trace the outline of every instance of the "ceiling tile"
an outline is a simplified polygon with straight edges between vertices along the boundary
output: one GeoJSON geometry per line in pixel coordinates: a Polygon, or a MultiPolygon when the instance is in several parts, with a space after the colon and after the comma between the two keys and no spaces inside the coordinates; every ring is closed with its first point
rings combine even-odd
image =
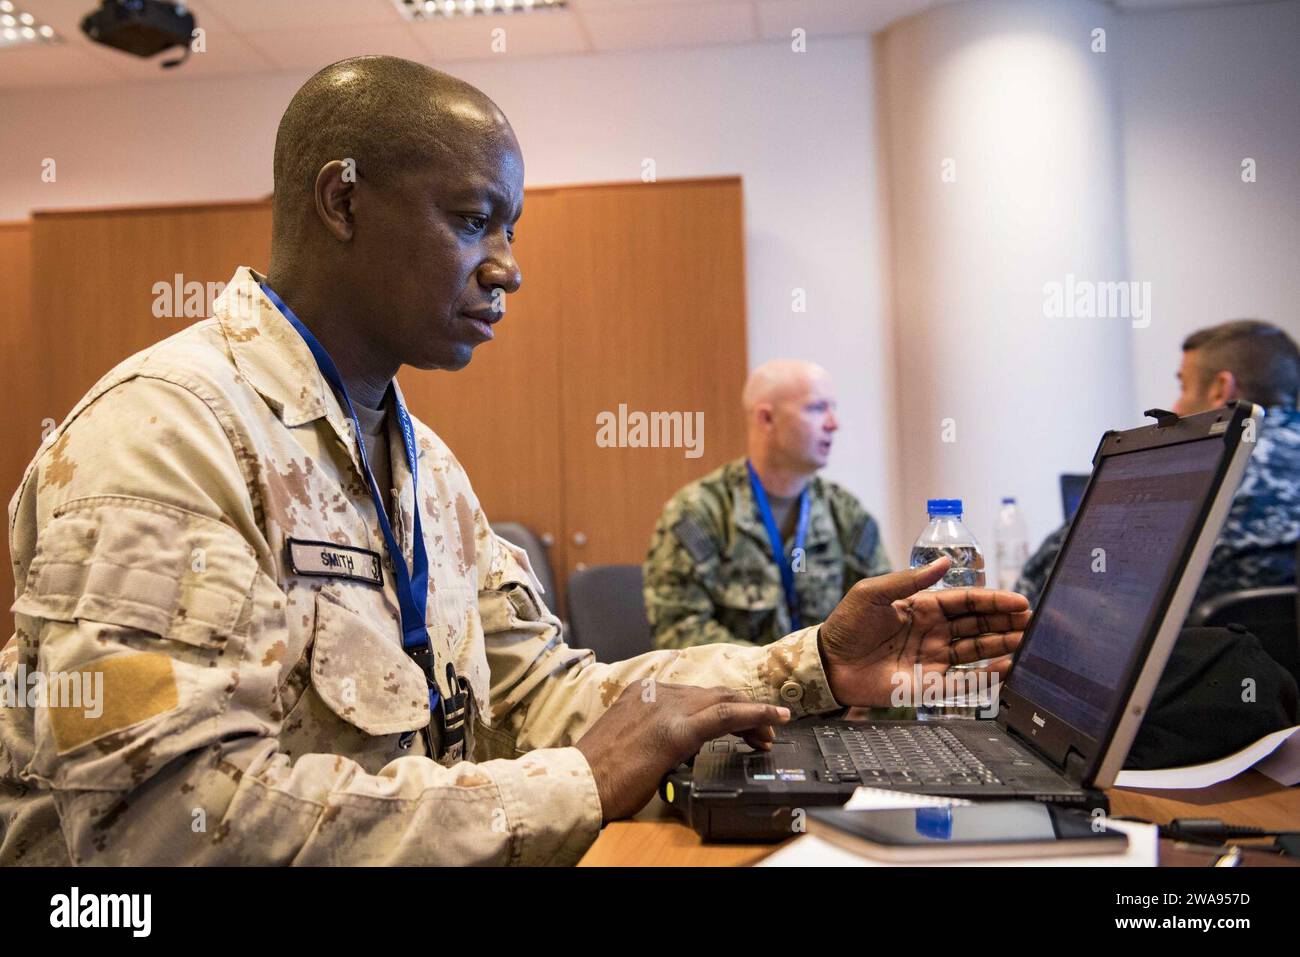
{"type": "MultiPolygon", "coordinates": [[[[389,53],[436,63],[453,60],[560,55],[586,52],[751,42],[759,38],[785,39],[796,25],[815,35],[876,31],[897,19],[952,0],[569,0],[568,10],[542,10],[525,14],[496,14],[408,23],[391,0],[190,0],[189,5],[206,34],[207,52],[193,54],[182,68],[161,70],[161,62],[177,55],[173,50],[145,61],[89,41],[79,30],[80,19],[97,7],[97,0],[23,0],[24,7],[57,30],[66,43],[22,51],[0,51],[1,87],[59,86],[309,69],[361,52],[389,53]],[[493,30],[505,30],[505,53],[492,51],[493,30]]],[[[1115,0],[1130,9],[1175,2],[1194,4],[1203,0],[1115,0]]]]}
{"type": "Polygon", "coordinates": [[[702,5],[612,5],[579,11],[596,50],[602,51],[752,42],[758,38],[752,4],[745,2],[716,2],[702,5]]]}
{"type": "MultiPolygon", "coordinates": [[[[569,6],[581,15],[591,10],[629,9],[638,7],[669,6],[677,7],[694,6],[704,7],[716,4],[719,0],[569,0],[569,6]]],[[[753,6],[752,0],[744,0],[747,6],[753,6]]]]}
{"type": "Polygon", "coordinates": [[[481,15],[428,20],[411,24],[410,30],[436,65],[440,60],[569,54],[590,51],[590,46],[572,11],[551,10],[520,14],[481,15]],[[493,30],[504,29],[505,53],[497,53],[492,50],[493,30]]]}
{"type": "Polygon", "coordinates": [[[77,46],[65,43],[30,47],[15,47],[0,51],[0,89],[49,88],[111,83],[120,79],[120,75],[77,46]]]}
{"type": "Polygon", "coordinates": [[[399,23],[391,26],[357,27],[347,30],[276,31],[247,34],[244,39],[280,70],[316,70],[342,59],[354,56],[377,54],[396,56],[417,60],[424,58],[426,54],[407,26],[399,23]]]}
{"type": "Polygon", "coordinates": [[[762,36],[767,39],[787,39],[794,28],[802,28],[810,35],[830,35],[857,32],[877,32],[899,19],[938,5],[941,0],[804,0],[758,0],[758,15],[762,36]]]}
{"type": "Polygon", "coordinates": [[[146,59],[104,46],[85,41],[90,53],[121,76],[133,80],[177,79],[225,74],[260,73],[274,70],[273,64],[238,34],[219,31],[215,28],[203,38],[205,49],[201,52],[192,52],[186,62],[174,68],[164,69],[161,64],[180,55],[180,49],[168,50],[146,59]]]}
{"type": "MultiPolygon", "coordinates": [[[[85,16],[98,8],[99,0],[15,0],[16,4],[33,13],[37,18],[49,23],[66,39],[85,37],[80,30],[80,22],[85,16]]],[[[230,27],[218,12],[222,5],[222,0],[194,0],[186,4],[195,15],[197,25],[209,33],[230,31],[230,27]]]]}
{"type": "Polygon", "coordinates": [[[1163,10],[1178,7],[1193,7],[1214,5],[1219,6],[1227,6],[1263,2],[1263,0],[1114,0],[1115,5],[1121,9],[1132,11],[1163,10]]]}
{"type": "Polygon", "coordinates": [[[285,29],[320,29],[368,24],[379,26],[405,23],[391,0],[207,0],[208,5],[217,9],[219,17],[240,34],[285,29]]]}
{"type": "MultiPolygon", "coordinates": [[[[94,42],[80,31],[80,20],[97,6],[95,0],[23,0],[25,8],[52,25],[64,40],[64,47],[78,50],[88,59],[100,66],[101,70],[92,76],[83,71],[72,73],[68,81],[58,85],[71,86],[101,82],[105,76],[110,80],[148,80],[236,73],[257,73],[272,70],[273,65],[232,31],[215,12],[221,0],[194,0],[189,6],[195,14],[197,25],[204,30],[205,52],[192,54],[186,63],[173,69],[164,69],[161,64],[179,55],[181,51],[175,47],[145,60],[94,42]]],[[[45,75],[46,67],[29,62],[23,67],[40,75],[45,75]]]]}
{"type": "Polygon", "coordinates": [[[195,15],[197,25],[210,32],[227,32],[233,29],[232,24],[222,15],[223,9],[228,5],[222,0],[186,0],[186,5],[195,15]]]}

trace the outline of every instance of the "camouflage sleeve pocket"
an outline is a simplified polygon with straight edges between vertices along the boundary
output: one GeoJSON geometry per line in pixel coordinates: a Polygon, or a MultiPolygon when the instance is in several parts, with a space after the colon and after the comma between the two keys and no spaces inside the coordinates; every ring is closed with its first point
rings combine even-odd
{"type": "Polygon", "coordinates": [[[13,608],[16,613],[50,621],[87,620],[141,630],[166,638],[213,649],[224,646],[246,601],[258,566],[252,549],[233,529],[213,519],[169,505],[127,496],[96,496],[65,503],[42,530],[24,590],[13,608]]]}
{"type": "Polygon", "coordinates": [[[489,633],[510,628],[509,616],[522,621],[556,623],[554,617],[540,595],[545,591],[533,572],[525,550],[497,536],[495,540],[496,550],[488,577],[485,593],[480,595],[479,604],[485,631],[489,633]],[[493,594],[504,598],[504,602],[492,598],[493,594]]]}
{"type": "Polygon", "coordinates": [[[70,689],[35,705],[33,758],[27,772],[54,788],[76,790],[126,790],[172,758],[211,740],[239,680],[236,653],[224,668],[218,665],[239,642],[228,643],[241,624],[258,566],[251,547],[233,529],[216,520],[169,505],[129,496],[96,496],[67,502],[41,529],[30,571],[14,611],[35,621],[41,671],[51,688],[70,689]]]}

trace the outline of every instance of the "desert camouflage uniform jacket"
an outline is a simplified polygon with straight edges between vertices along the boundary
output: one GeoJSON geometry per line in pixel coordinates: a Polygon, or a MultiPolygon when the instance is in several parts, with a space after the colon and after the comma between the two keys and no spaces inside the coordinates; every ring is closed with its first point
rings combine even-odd
{"type": "MultiPolygon", "coordinates": [[[[644,594],[647,613],[658,648],[674,648],[721,642],[768,644],[788,632],[791,626],[779,569],[753,495],[745,459],[741,458],[684,487],[668,501],[654,532],[644,565],[644,594]]],[[[815,476],[810,483],[810,513],[804,560],[794,575],[803,626],[823,622],[855,581],[890,571],[877,524],[852,494],[835,484],[815,476]]],[[[794,538],[784,544],[788,555],[794,538]]]]}
{"type": "MultiPolygon", "coordinates": [[[[1226,593],[1252,588],[1294,584],[1296,580],[1296,547],[1300,540],[1300,413],[1294,408],[1274,406],[1267,409],[1242,480],[1210,558],[1192,607],[1226,593]]],[[[1068,523],[1050,535],[1026,564],[1016,589],[1036,604],[1069,530],[1068,523]]]]}
{"type": "Polygon", "coordinates": [[[16,584],[15,636],[0,653],[0,679],[10,687],[0,714],[0,864],[535,864],[575,862],[596,837],[603,816],[590,768],[573,743],[628,684],[645,678],[739,689],[755,700],[787,703],[796,715],[835,709],[811,627],[767,649],[711,648],[649,654],[609,666],[565,645],[523,553],[494,536],[459,463],[430,428],[415,422],[419,501],[392,422],[394,527],[408,564],[415,508],[419,508],[430,561],[427,620],[439,663],[452,661],[473,692],[468,761],[439,763],[426,755],[420,733],[431,719],[423,672],[400,648],[400,615],[392,584],[296,574],[285,557],[288,537],[384,552],[377,514],[364,486],[352,426],[299,336],[262,293],[251,270],[240,268],[209,318],[127,360],[94,386],[39,450],[9,507],[16,584]],[[66,697],[42,700],[20,694],[37,673],[52,683],[80,673],[102,686],[98,709],[66,697]]]}

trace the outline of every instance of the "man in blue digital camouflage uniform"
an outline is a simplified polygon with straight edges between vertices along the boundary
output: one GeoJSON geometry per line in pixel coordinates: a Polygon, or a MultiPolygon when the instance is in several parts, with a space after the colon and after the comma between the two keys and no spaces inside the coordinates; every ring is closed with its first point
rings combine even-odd
{"type": "MultiPolygon", "coordinates": [[[[1183,359],[1178,374],[1182,391],[1172,410],[1183,416],[1207,411],[1237,400],[1248,400],[1267,410],[1241,483],[1202,580],[1193,605],[1242,589],[1294,584],[1296,577],[1296,548],[1300,538],[1300,414],[1295,406],[1300,385],[1300,353],[1291,337],[1273,325],[1256,320],[1239,320],[1196,331],[1183,342],[1183,359]]],[[[1036,604],[1068,531],[1068,522],[1046,539],[1026,565],[1015,589],[1036,604]]]]}

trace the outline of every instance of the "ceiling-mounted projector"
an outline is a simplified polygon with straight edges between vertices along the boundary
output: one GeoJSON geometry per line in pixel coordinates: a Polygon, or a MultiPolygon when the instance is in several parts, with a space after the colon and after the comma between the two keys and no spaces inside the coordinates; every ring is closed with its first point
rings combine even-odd
{"type": "Polygon", "coordinates": [[[103,0],[100,8],[87,15],[81,22],[81,29],[92,41],[144,58],[179,45],[185,51],[181,57],[163,62],[165,68],[173,67],[187,60],[196,20],[183,3],[167,2],[163,0],[103,0]]]}

